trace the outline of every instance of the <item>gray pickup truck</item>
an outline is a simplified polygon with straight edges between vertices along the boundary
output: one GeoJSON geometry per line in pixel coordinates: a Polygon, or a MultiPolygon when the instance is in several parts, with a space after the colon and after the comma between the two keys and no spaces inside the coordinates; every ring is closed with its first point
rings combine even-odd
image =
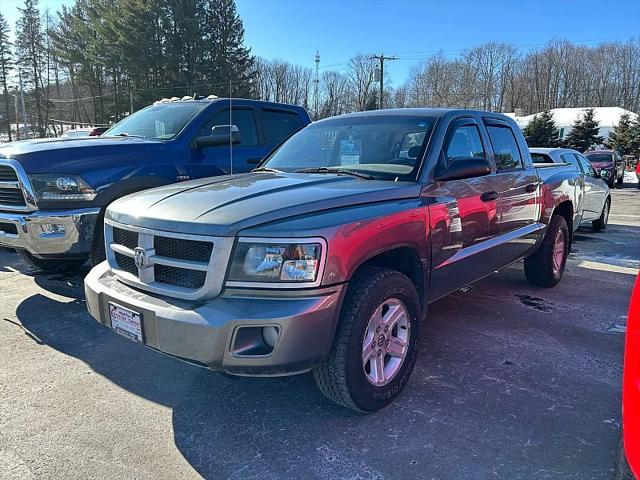
{"type": "Polygon", "coordinates": [[[85,279],[86,302],[91,315],[116,332],[156,350],[202,366],[232,374],[254,376],[286,375],[312,371],[320,391],[337,403],[361,411],[375,411],[392,402],[406,384],[416,360],[420,329],[431,302],[523,258],[526,278],[537,286],[552,287],[561,280],[579,214],[574,207],[576,170],[563,165],[535,169],[518,125],[503,115],[477,111],[434,109],[401,109],[351,114],[312,123],[280,145],[252,173],[197,180],[149,190],[118,199],[108,207],[105,217],[106,261],[95,267],[85,279]]]}

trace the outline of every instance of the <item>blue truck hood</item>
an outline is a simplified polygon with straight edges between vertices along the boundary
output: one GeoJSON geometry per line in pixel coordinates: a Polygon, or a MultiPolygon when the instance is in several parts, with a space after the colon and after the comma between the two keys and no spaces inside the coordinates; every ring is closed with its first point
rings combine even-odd
{"type": "Polygon", "coordinates": [[[10,158],[19,161],[27,173],[76,173],[80,174],[84,171],[96,169],[96,165],[104,166],[106,160],[111,156],[116,156],[121,163],[129,155],[135,156],[153,154],[161,150],[164,142],[158,140],[129,137],[87,137],[71,139],[58,138],[20,141],[11,142],[0,146],[0,158],[10,158]]]}
{"type": "Polygon", "coordinates": [[[197,180],[155,188],[127,196],[113,202],[107,210],[107,218],[128,225],[173,232],[220,236],[234,236],[241,230],[284,218],[288,218],[324,210],[360,204],[418,197],[420,193],[420,185],[416,183],[368,180],[325,174],[250,173],[236,176],[224,176],[197,180]]]}

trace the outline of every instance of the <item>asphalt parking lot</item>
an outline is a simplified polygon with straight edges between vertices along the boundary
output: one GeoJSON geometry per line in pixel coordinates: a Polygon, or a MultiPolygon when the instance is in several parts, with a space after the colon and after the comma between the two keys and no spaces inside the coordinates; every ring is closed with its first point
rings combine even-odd
{"type": "Polygon", "coordinates": [[[421,351],[409,386],[394,405],[376,414],[363,415],[334,406],[317,391],[310,375],[273,379],[232,378],[187,365],[142,348],[98,325],[85,310],[81,275],[47,275],[26,268],[12,251],[0,249],[0,478],[93,478],[180,479],[184,478],[241,479],[319,478],[342,479],[611,478],[616,460],[620,422],[620,385],[626,309],[633,281],[640,264],[640,189],[615,190],[609,228],[603,234],[581,227],[562,283],[551,291],[527,285],[519,264],[433,304],[422,332],[421,351]]]}

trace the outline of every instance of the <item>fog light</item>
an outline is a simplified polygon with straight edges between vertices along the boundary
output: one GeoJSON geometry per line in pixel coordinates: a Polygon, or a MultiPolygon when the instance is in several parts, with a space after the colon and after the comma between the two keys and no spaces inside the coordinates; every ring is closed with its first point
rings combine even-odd
{"type": "Polygon", "coordinates": [[[56,236],[56,237],[60,236],[64,236],[66,232],[65,226],[62,224],[50,223],[52,224],[46,223],[48,224],[39,224],[40,232],[38,232],[38,237],[56,236]]]}
{"type": "Polygon", "coordinates": [[[268,326],[262,328],[262,334],[263,340],[267,346],[273,349],[276,343],[278,336],[278,329],[273,326],[268,326]]]}

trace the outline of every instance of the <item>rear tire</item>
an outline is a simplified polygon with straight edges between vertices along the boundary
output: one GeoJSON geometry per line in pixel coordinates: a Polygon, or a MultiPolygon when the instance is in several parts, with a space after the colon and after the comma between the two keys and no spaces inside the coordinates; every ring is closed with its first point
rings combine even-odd
{"type": "Polygon", "coordinates": [[[421,307],[416,289],[409,278],[397,271],[376,267],[365,267],[352,280],[341,310],[340,318],[330,352],[313,370],[313,375],[319,389],[327,398],[340,405],[362,412],[376,411],[390,404],[400,393],[408,381],[416,360],[421,307]]]}
{"type": "Polygon", "coordinates": [[[537,252],[524,259],[525,275],[527,280],[532,284],[544,287],[553,287],[561,280],[566,264],[566,260],[568,255],[570,238],[566,220],[560,215],[553,215],[549,224],[547,231],[540,247],[537,252]]]}
{"type": "Polygon", "coordinates": [[[17,250],[19,257],[30,266],[39,270],[54,273],[60,273],[74,271],[78,270],[86,261],[86,259],[44,259],[38,258],[23,250],[17,250]]]}
{"type": "Polygon", "coordinates": [[[602,208],[602,213],[600,213],[600,217],[598,220],[594,220],[591,224],[596,232],[600,232],[606,229],[609,221],[609,212],[611,209],[611,199],[607,199],[604,203],[604,205],[602,208]]]}
{"type": "Polygon", "coordinates": [[[601,215],[598,219],[592,222],[592,224],[594,231],[599,232],[605,230],[607,226],[609,216],[610,208],[610,198],[605,201],[601,215]]]}

